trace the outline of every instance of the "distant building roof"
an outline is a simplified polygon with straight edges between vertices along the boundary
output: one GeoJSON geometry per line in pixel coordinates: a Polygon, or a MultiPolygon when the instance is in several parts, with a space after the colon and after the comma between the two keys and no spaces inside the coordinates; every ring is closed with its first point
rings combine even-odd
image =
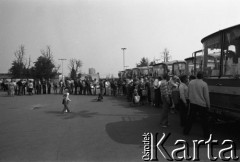
{"type": "Polygon", "coordinates": [[[0,79],[11,79],[13,76],[11,74],[5,73],[0,73],[0,79]]]}

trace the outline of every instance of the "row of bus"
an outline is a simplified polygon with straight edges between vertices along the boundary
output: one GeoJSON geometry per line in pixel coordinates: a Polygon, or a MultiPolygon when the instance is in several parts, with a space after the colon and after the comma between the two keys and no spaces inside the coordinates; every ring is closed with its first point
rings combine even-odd
{"type": "Polygon", "coordinates": [[[176,61],[165,63],[160,63],[150,67],[144,67],[140,68],[128,69],[119,73],[119,77],[124,78],[139,76],[148,76],[155,77],[160,76],[165,73],[169,73],[171,75],[179,75],[184,74],[195,75],[199,71],[203,71],[205,75],[204,80],[208,83],[210,95],[211,105],[211,110],[216,114],[233,119],[240,119],[240,24],[235,26],[234,26],[218,31],[203,38],[201,42],[203,45],[203,49],[192,53],[192,57],[187,58],[183,61],[176,61]]]}
{"type": "MultiPolygon", "coordinates": [[[[185,74],[190,75],[195,75],[198,70],[200,70],[201,64],[202,63],[198,63],[198,66],[193,66],[197,64],[194,62],[199,62],[203,57],[203,55],[199,56],[199,57],[197,60],[193,57],[186,58],[184,62],[184,60],[177,60],[168,62],[164,62],[156,64],[155,64],[152,66],[138,67],[130,69],[127,69],[118,73],[119,78],[124,79],[128,79],[146,77],[152,77],[154,78],[159,77],[166,73],[170,75],[170,76],[177,75],[177,76],[185,74]]],[[[196,54],[198,53],[202,53],[201,49],[200,51],[195,52],[196,54]]]]}

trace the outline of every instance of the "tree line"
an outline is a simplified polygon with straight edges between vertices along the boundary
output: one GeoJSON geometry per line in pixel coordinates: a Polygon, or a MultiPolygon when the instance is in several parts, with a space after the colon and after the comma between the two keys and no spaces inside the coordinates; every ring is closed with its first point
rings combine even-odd
{"type": "MultiPolygon", "coordinates": [[[[55,77],[60,74],[58,71],[60,69],[60,65],[55,65],[53,57],[53,53],[50,47],[51,46],[48,46],[44,49],[40,50],[40,55],[34,63],[33,61],[33,66],[31,66],[31,58],[30,56],[27,60],[26,57],[26,50],[24,45],[20,45],[20,46],[14,53],[15,59],[13,60],[11,68],[9,69],[9,73],[11,74],[13,78],[19,78],[24,79],[22,78],[43,79],[51,79],[55,77]]],[[[82,61],[77,59],[71,59],[70,58],[68,67],[70,71],[70,75],[69,73],[70,78],[75,79],[79,70],[82,65],[82,61]]]]}
{"type": "MultiPolygon", "coordinates": [[[[142,57],[144,58],[141,58],[140,62],[136,64],[136,67],[152,66],[155,64],[156,64],[156,60],[154,60],[150,62],[148,61],[150,60],[146,57],[142,57]]],[[[168,49],[166,48],[165,48],[161,55],[160,59],[157,60],[162,60],[164,62],[169,62],[171,58],[171,56],[168,49]]]]}

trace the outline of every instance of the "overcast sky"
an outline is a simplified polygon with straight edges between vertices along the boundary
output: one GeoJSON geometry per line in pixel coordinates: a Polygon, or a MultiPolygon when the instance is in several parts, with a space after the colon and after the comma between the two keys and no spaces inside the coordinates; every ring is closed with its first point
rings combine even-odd
{"type": "MultiPolygon", "coordinates": [[[[148,57],[151,62],[154,58],[159,59],[165,47],[168,49],[173,60],[178,59],[182,60],[191,56],[191,53],[202,48],[201,39],[206,36],[221,29],[240,24],[240,1],[234,0],[132,0],[32,0],[0,0],[0,73],[4,73],[8,71],[14,58],[14,52],[18,49],[20,45],[24,45],[26,49],[26,58],[30,56],[33,63],[40,55],[40,49],[46,49],[47,44],[51,47],[56,65],[62,63],[57,59],[64,58],[69,59],[74,58],[82,60],[83,64],[81,71],[87,73],[89,67],[93,67],[103,77],[108,74],[113,74],[117,77],[117,72],[123,69],[123,53],[121,48],[128,48],[125,52],[125,65],[130,68],[135,67],[142,57],[148,57]]],[[[69,74],[67,67],[68,61],[64,61],[64,74],[69,74]]]]}

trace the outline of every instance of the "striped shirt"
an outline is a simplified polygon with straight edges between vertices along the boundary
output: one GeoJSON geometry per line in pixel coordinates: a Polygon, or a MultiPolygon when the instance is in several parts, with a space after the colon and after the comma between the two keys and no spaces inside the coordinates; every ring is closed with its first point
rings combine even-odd
{"type": "Polygon", "coordinates": [[[170,94],[169,85],[167,81],[166,80],[162,80],[161,83],[160,88],[161,96],[163,96],[167,98],[170,94]]]}

